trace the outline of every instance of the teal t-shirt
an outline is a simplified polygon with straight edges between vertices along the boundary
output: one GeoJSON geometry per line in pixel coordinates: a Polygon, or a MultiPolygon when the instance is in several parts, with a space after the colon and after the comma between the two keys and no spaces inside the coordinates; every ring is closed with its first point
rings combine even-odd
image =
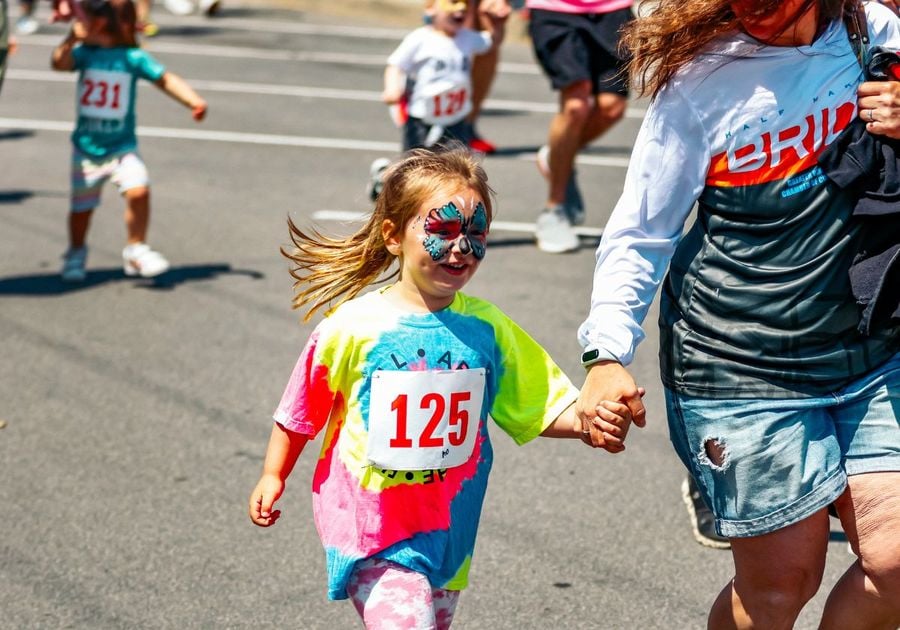
{"type": "Polygon", "coordinates": [[[82,44],[73,50],[75,69],[79,71],[76,99],[77,122],[72,137],[73,144],[77,150],[90,156],[100,158],[136,149],[135,118],[136,85],[138,77],[154,82],[160,79],[165,72],[165,67],[150,55],[139,48],[125,47],[104,48],[82,44]]]}

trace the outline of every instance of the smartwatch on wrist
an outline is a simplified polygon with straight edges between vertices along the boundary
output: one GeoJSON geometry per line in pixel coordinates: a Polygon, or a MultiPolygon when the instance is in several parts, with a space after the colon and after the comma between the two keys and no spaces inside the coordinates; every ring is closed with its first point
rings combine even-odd
{"type": "Polygon", "coordinates": [[[602,352],[598,349],[592,349],[584,352],[581,356],[581,362],[584,367],[588,368],[597,363],[604,361],[618,361],[606,351],[602,352]]]}

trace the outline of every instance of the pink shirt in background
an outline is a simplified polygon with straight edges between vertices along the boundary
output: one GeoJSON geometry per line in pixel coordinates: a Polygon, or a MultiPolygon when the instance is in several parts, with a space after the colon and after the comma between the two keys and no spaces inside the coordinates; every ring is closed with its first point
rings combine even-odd
{"type": "Polygon", "coordinates": [[[627,8],[632,6],[632,0],[526,0],[526,7],[530,9],[536,9],[567,13],[581,14],[588,13],[605,13],[627,8]]]}

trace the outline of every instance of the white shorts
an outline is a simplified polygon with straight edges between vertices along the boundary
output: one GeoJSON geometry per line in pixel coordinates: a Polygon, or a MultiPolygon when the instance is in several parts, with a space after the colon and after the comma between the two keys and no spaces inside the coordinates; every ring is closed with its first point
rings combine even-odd
{"type": "Polygon", "coordinates": [[[110,178],[122,194],[131,189],[149,186],[149,176],[145,164],[137,153],[132,151],[100,158],[91,157],[76,150],[72,156],[71,179],[71,212],[81,212],[93,210],[100,202],[102,186],[110,178]]]}

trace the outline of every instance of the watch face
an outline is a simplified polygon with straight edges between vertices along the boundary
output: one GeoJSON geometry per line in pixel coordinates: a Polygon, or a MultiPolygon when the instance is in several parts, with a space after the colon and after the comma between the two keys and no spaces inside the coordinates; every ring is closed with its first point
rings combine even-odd
{"type": "Polygon", "coordinates": [[[586,352],[582,354],[581,359],[582,363],[586,363],[595,360],[599,357],[599,350],[595,349],[586,352]]]}

